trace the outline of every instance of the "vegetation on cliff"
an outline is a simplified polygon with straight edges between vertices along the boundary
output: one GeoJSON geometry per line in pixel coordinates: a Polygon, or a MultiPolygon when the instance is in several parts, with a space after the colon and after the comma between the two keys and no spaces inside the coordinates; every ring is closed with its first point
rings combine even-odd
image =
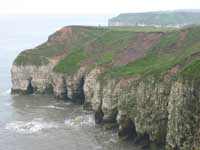
{"type": "Polygon", "coordinates": [[[14,63],[17,65],[45,65],[52,61],[57,60],[54,69],[55,72],[71,74],[76,72],[80,66],[85,66],[89,69],[98,65],[105,66],[107,70],[104,75],[112,77],[117,77],[135,74],[141,74],[146,75],[154,73],[165,73],[171,71],[180,75],[188,76],[192,74],[196,76],[199,74],[192,71],[196,72],[194,68],[197,70],[199,53],[200,49],[200,26],[194,26],[178,30],[171,28],[138,27],[110,27],[106,28],[96,27],[90,27],[72,26],[70,27],[66,27],[58,31],[54,34],[50,36],[47,42],[33,49],[22,52],[16,59],[14,63]]]}
{"type": "Polygon", "coordinates": [[[26,65],[37,65],[35,66],[43,65],[47,65],[49,62],[47,58],[38,54],[34,53],[33,54],[31,50],[27,50],[29,51],[25,51],[19,54],[17,58],[15,59],[14,64],[19,65],[25,66],[26,65]]]}

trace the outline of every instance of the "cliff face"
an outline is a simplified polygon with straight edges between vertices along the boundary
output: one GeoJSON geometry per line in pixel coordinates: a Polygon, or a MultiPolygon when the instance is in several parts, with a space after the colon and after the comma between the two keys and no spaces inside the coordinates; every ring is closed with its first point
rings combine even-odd
{"type": "Polygon", "coordinates": [[[58,99],[69,99],[75,102],[82,103],[84,102],[84,94],[83,90],[84,80],[84,68],[80,68],[76,74],[69,76],[64,75],[66,74],[55,73],[54,74],[52,70],[53,64],[48,64],[50,65],[42,66],[30,66],[32,65],[24,66],[19,66],[13,65],[11,72],[12,74],[12,93],[30,94],[34,93],[41,94],[54,94],[54,96],[58,99]]]}
{"type": "MultiPolygon", "coordinates": [[[[197,82],[178,80],[174,80],[169,76],[162,78],[149,77],[138,81],[136,77],[127,79],[123,79],[119,81],[109,80],[102,84],[93,79],[93,82],[97,85],[88,92],[95,93],[86,98],[90,101],[93,109],[97,115],[95,119],[104,123],[103,124],[117,122],[119,126],[119,136],[126,139],[131,137],[135,138],[137,142],[148,145],[148,144],[153,143],[157,145],[166,145],[166,149],[173,150],[178,149],[185,150],[194,149],[198,146],[200,141],[196,137],[199,130],[200,113],[199,86],[197,82]],[[104,114],[99,116],[98,114],[104,114]]],[[[89,95],[87,90],[85,90],[85,95],[89,95]]],[[[95,84],[90,83],[91,87],[95,84]]]]}
{"type": "Polygon", "coordinates": [[[192,81],[178,81],[174,83],[173,83],[170,94],[169,99],[168,109],[169,113],[168,118],[168,131],[167,136],[168,146],[171,147],[177,147],[181,149],[189,149],[193,148],[194,149],[198,149],[199,147],[199,139],[198,135],[199,125],[199,112],[200,114],[199,107],[200,103],[199,98],[199,82],[195,81],[191,82],[192,81]]]}
{"type": "Polygon", "coordinates": [[[33,92],[40,93],[46,93],[51,88],[49,74],[51,74],[52,70],[52,66],[50,63],[49,65],[43,66],[34,66],[30,65],[26,66],[19,66],[13,65],[11,72],[12,78],[12,92],[15,93],[19,92],[26,93],[28,92],[28,87],[32,87],[33,89],[32,93],[33,92]]]}
{"type": "Polygon", "coordinates": [[[161,146],[168,150],[198,150],[200,143],[200,128],[199,124],[200,118],[199,80],[200,78],[198,68],[200,66],[199,55],[200,28],[196,27],[177,31],[168,31],[164,32],[156,31],[148,31],[144,28],[144,32],[138,32],[134,29],[126,28],[119,29],[83,27],[66,27],[51,35],[47,42],[34,49],[22,52],[16,59],[11,70],[12,74],[12,92],[25,94],[40,93],[46,93],[53,94],[57,99],[69,100],[77,103],[84,104],[84,108],[89,109],[94,111],[96,123],[100,123],[109,128],[118,126],[119,132],[119,137],[123,139],[134,139],[137,144],[142,144],[144,147],[152,145],[161,146]]]}

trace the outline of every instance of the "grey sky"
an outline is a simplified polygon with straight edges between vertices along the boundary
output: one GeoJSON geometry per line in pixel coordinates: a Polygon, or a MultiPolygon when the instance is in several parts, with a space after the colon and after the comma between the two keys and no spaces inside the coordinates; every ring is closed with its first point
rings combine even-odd
{"type": "Polygon", "coordinates": [[[192,9],[196,9],[200,8],[200,1],[198,0],[165,0],[167,1],[161,0],[0,0],[0,14],[28,14],[26,15],[33,14],[54,14],[77,15],[113,15],[121,13],[130,12],[153,11],[158,10],[162,10],[185,9],[185,8],[192,9]]]}

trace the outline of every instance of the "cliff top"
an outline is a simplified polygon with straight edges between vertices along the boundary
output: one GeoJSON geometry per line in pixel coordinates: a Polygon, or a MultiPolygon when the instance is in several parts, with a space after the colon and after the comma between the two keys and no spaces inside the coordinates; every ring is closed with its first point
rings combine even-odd
{"type": "Polygon", "coordinates": [[[164,73],[168,72],[173,74],[182,72],[181,73],[188,76],[198,76],[199,75],[196,71],[199,63],[200,39],[200,26],[195,26],[179,30],[172,28],[139,27],[94,27],[72,26],[68,26],[57,31],[48,38],[48,41],[37,47],[36,48],[24,51],[17,57],[14,63],[16,65],[34,65],[38,66],[42,65],[46,65],[50,63],[54,64],[54,72],[72,74],[78,70],[81,66],[85,66],[89,70],[94,67],[99,66],[103,66],[107,70],[104,75],[113,77],[126,76],[134,74],[139,74],[164,73]]]}
{"type": "Polygon", "coordinates": [[[158,26],[182,26],[196,24],[200,24],[200,11],[198,10],[178,10],[176,11],[158,11],[152,12],[134,13],[127,13],[121,14],[109,20],[109,25],[144,25],[149,26],[153,25],[158,26]]]}

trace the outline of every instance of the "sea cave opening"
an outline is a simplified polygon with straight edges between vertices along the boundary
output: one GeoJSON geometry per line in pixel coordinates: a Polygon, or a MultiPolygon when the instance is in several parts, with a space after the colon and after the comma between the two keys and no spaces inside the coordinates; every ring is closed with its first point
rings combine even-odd
{"type": "Polygon", "coordinates": [[[26,90],[26,94],[33,94],[34,93],[34,89],[32,85],[32,77],[29,77],[28,80],[28,85],[26,90]]]}

